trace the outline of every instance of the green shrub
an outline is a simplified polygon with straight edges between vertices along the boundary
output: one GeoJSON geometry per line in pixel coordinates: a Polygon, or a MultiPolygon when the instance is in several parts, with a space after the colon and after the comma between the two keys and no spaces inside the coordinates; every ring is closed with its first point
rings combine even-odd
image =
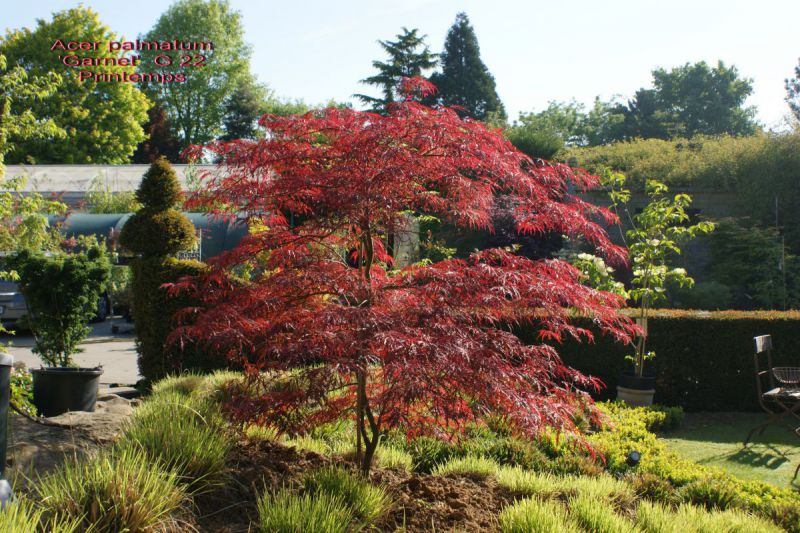
{"type": "Polygon", "coordinates": [[[462,457],[455,457],[442,464],[437,465],[433,470],[433,475],[443,476],[450,475],[461,475],[476,478],[485,478],[495,473],[499,466],[496,462],[489,458],[478,456],[469,455],[462,457]]]}
{"type": "Polygon", "coordinates": [[[303,532],[326,533],[345,533],[353,531],[350,526],[353,516],[352,510],[338,498],[325,493],[314,495],[308,494],[298,495],[283,489],[273,495],[265,494],[260,497],[257,503],[260,530],[264,533],[299,533],[303,532]]]}
{"type": "Polygon", "coordinates": [[[632,533],[635,529],[633,524],[629,521],[615,513],[611,506],[606,503],[587,496],[582,495],[569,500],[569,509],[570,515],[578,525],[586,531],[590,531],[594,533],[632,533]]]}
{"type": "Polygon", "coordinates": [[[33,386],[31,373],[27,369],[16,367],[12,367],[10,375],[10,403],[22,411],[32,416],[36,416],[36,409],[33,403],[33,386]]]}
{"type": "Polygon", "coordinates": [[[135,411],[119,444],[121,448],[141,451],[148,459],[177,474],[179,480],[187,485],[189,491],[193,493],[206,492],[223,483],[227,472],[226,459],[232,445],[232,439],[220,418],[219,414],[209,402],[200,398],[191,399],[174,392],[161,394],[156,398],[146,402],[135,411]]]}
{"type": "Polygon", "coordinates": [[[561,504],[554,501],[544,501],[534,498],[528,498],[519,501],[504,509],[499,516],[500,532],[505,533],[576,533],[581,530],[572,522],[561,504]]]}
{"type": "Polygon", "coordinates": [[[338,467],[327,467],[306,474],[304,481],[304,487],[306,492],[314,497],[318,497],[322,494],[337,498],[352,511],[354,517],[363,525],[373,524],[388,512],[392,501],[384,489],[370,484],[368,480],[338,467]]]}
{"type": "Polygon", "coordinates": [[[108,283],[110,272],[110,263],[103,248],[93,247],[87,251],[71,254],[36,255],[23,251],[9,262],[19,275],[19,285],[27,303],[31,327],[35,334],[33,351],[49,366],[65,367],[73,365],[72,355],[81,351],[78,345],[90,333],[89,320],[94,317],[98,300],[108,283]]]}
{"type": "Polygon", "coordinates": [[[61,468],[40,480],[35,489],[37,498],[47,512],[72,520],[80,521],[81,529],[99,533],[115,533],[123,531],[154,531],[165,530],[176,526],[178,517],[187,503],[186,493],[179,486],[176,474],[166,472],[151,463],[141,454],[131,450],[116,450],[104,452],[95,458],[82,460],[68,460],[61,468]]]}
{"type": "Polygon", "coordinates": [[[131,216],[126,223],[121,233],[121,243],[128,249],[140,254],[144,257],[157,257],[172,256],[178,252],[191,249],[195,241],[195,227],[187,217],[175,209],[163,211],[156,211],[148,207],[144,207],[131,216]]]}

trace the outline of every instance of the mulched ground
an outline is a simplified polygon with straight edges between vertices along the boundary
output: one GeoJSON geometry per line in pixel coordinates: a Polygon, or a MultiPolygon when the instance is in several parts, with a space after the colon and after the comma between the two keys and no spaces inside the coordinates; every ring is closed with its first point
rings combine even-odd
{"type": "MultiPolygon", "coordinates": [[[[442,477],[374,468],[370,480],[386,487],[394,499],[393,512],[379,525],[379,530],[388,532],[403,529],[408,532],[497,531],[496,518],[502,508],[513,500],[512,496],[492,480],[471,479],[463,476],[442,477]]],[[[232,482],[223,489],[198,498],[196,505],[199,510],[196,524],[197,530],[220,533],[244,533],[252,530],[251,522],[257,522],[255,505],[256,495],[264,490],[276,490],[284,486],[300,486],[304,472],[339,461],[274,443],[241,441],[236,447],[231,458],[232,470],[232,482]]]]}

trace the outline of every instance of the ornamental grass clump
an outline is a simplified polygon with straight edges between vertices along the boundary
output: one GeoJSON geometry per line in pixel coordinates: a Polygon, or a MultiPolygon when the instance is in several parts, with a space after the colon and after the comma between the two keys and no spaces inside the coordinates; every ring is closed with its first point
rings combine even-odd
{"type": "Polygon", "coordinates": [[[495,461],[489,458],[478,456],[466,455],[468,456],[454,458],[449,460],[445,463],[438,466],[433,470],[432,474],[437,476],[454,475],[462,475],[474,478],[482,479],[494,474],[500,466],[495,461]]]}
{"type": "Polygon", "coordinates": [[[656,503],[644,501],[639,504],[636,513],[636,522],[638,527],[646,533],[671,533],[676,531],[692,533],[747,533],[751,532],[768,533],[777,533],[784,530],[769,521],[740,510],[715,511],[709,512],[702,508],[690,505],[682,505],[676,509],[656,503]]]}
{"type": "Polygon", "coordinates": [[[223,483],[227,473],[226,458],[232,446],[232,437],[225,427],[220,414],[203,399],[188,397],[173,392],[163,393],[156,398],[147,402],[135,411],[118,446],[124,449],[139,450],[151,461],[176,474],[180,482],[186,484],[188,492],[195,494],[209,491],[223,483]]]}
{"type": "Polygon", "coordinates": [[[36,489],[36,497],[48,514],[80,522],[80,531],[89,531],[93,533],[152,532],[179,529],[179,519],[188,501],[186,492],[182,489],[174,472],[167,472],[152,463],[145,455],[134,450],[116,448],[89,459],[69,460],[55,472],[39,480],[36,489]]]}
{"type": "Polygon", "coordinates": [[[327,467],[308,473],[304,479],[305,492],[316,496],[324,494],[340,499],[352,512],[355,519],[361,524],[365,526],[373,524],[386,514],[391,506],[391,500],[385,489],[373,485],[367,480],[339,467],[327,467]]]}
{"type": "Polygon", "coordinates": [[[500,533],[577,533],[581,531],[569,518],[562,504],[555,501],[545,501],[535,498],[526,498],[506,507],[499,515],[500,533]]]}
{"type": "Polygon", "coordinates": [[[286,489],[282,489],[274,494],[265,494],[260,497],[257,503],[259,520],[258,524],[262,533],[299,533],[303,532],[326,533],[347,533],[359,530],[350,527],[353,519],[353,511],[337,497],[326,493],[312,495],[308,493],[299,495],[286,489]]]}
{"type": "Polygon", "coordinates": [[[634,524],[629,520],[617,514],[611,506],[607,503],[585,495],[583,495],[570,499],[568,504],[570,515],[577,524],[585,531],[589,531],[593,533],[632,533],[636,531],[634,524]]]}
{"type": "Polygon", "coordinates": [[[48,519],[44,510],[26,499],[21,499],[4,507],[0,513],[0,532],[19,532],[75,533],[79,532],[80,521],[76,519],[66,519],[58,516],[54,516],[48,519]]]}

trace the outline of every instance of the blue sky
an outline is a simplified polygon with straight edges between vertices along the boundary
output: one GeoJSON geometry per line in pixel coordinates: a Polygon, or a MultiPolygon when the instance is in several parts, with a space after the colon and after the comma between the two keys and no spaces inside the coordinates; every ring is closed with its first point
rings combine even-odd
{"type": "MultiPolygon", "coordinates": [[[[507,0],[457,2],[447,0],[361,1],[339,0],[285,1],[231,0],[231,5],[243,14],[245,38],[253,47],[252,70],[280,96],[303,99],[312,103],[349,99],[353,93],[370,91],[357,82],[372,73],[371,61],[383,57],[377,41],[393,38],[403,26],[421,29],[435,53],[441,51],[446,33],[458,11],[466,11],[477,33],[484,61],[496,78],[499,93],[513,119],[522,111],[541,110],[550,101],[576,99],[589,105],[597,94],[606,100],[616,94],[629,97],[637,88],[650,85],[650,70],[703,60],[714,64],[718,59],[737,66],[741,74],[754,80],[754,93],[747,104],[758,106],[758,119],[767,126],[776,126],[787,113],[783,80],[791,75],[800,55],[797,25],[800,15],[800,0],[739,1],[631,0],[539,2],[507,0]]],[[[113,30],[130,39],[149,30],[169,2],[151,0],[84,0],[82,4],[93,7],[113,30]]],[[[37,18],[49,18],[51,12],[78,5],[74,0],[4,0],[0,25],[6,29],[34,25],[37,18]]]]}

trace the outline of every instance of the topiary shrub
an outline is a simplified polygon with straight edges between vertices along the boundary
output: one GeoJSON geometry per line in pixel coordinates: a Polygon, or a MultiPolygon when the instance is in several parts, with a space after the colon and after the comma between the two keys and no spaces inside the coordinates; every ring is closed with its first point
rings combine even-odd
{"type": "Polygon", "coordinates": [[[193,346],[166,346],[166,341],[175,324],[174,316],[177,311],[195,303],[185,296],[171,298],[162,285],[174,282],[185,276],[198,275],[205,267],[202,262],[190,260],[178,260],[173,257],[178,252],[191,249],[196,237],[193,224],[173,206],[180,200],[180,185],[169,163],[162,157],[155,161],[144,176],[137,193],[137,199],[143,206],[123,227],[120,237],[121,245],[139,256],[131,262],[132,276],[132,295],[131,310],[136,326],[139,369],[142,376],[150,382],[182,370],[209,370],[223,366],[222,362],[213,361],[193,346]]]}
{"type": "Polygon", "coordinates": [[[144,206],[128,220],[120,233],[120,243],[126,248],[142,257],[155,258],[163,258],[191,248],[195,240],[194,224],[174,208],[180,198],[180,185],[172,168],[166,159],[162,157],[154,162],[144,176],[137,192],[137,199],[144,206]]]}

